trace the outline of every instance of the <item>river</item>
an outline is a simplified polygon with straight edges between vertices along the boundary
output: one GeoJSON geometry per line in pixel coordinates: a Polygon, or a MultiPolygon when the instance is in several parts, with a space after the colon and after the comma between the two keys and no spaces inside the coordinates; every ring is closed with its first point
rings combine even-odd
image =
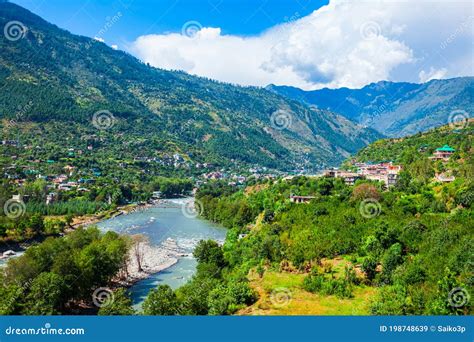
{"type": "Polygon", "coordinates": [[[97,226],[103,231],[111,230],[123,234],[142,234],[148,237],[151,245],[158,246],[169,238],[177,242],[177,246],[190,256],[179,257],[178,263],[133,285],[129,290],[135,309],[139,310],[148,292],[159,284],[166,284],[175,289],[186,283],[194,274],[197,262],[192,256],[193,249],[200,240],[211,239],[223,243],[226,235],[226,229],[202,219],[183,214],[181,207],[185,199],[171,199],[156,207],[148,208],[125,215],[120,216],[98,223],[97,226]]]}

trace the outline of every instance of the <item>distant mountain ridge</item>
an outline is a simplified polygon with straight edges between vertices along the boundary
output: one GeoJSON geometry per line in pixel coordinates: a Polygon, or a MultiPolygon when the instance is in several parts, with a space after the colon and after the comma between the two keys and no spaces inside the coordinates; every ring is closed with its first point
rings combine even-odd
{"type": "Polygon", "coordinates": [[[474,77],[460,77],[451,79],[439,80],[432,80],[426,83],[418,84],[402,82],[398,83],[385,81],[370,84],[360,89],[351,89],[347,88],[306,91],[293,87],[269,85],[266,89],[307,104],[338,113],[349,119],[374,129],[388,136],[405,136],[446,124],[457,113],[466,117],[471,117],[474,109],[474,77]]]}
{"type": "Polygon", "coordinates": [[[101,134],[104,148],[121,145],[120,152],[132,157],[178,152],[197,162],[210,162],[220,165],[250,164],[288,170],[298,168],[319,169],[329,165],[336,165],[346,157],[380,137],[379,133],[355,124],[343,117],[325,110],[314,110],[298,102],[256,87],[240,87],[189,75],[183,72],[167,71],[150,67],[127,53],[115,50],[102,43],[89,38],[74,35],[47,22],[18,5],[2,2],[0,6],[0,26],[2,30],[8,23],[19,22],[27,28],[24,36],[13,40],[0,34],[0,119],[4,120],[2,137],[9,138],[12,133],[4,122],[13,119],[20,122],[19,128],[26,141],[43,145],[51,143],[58,149],[68,145],[79,144],[79,135],[101,134]],[[98,131],[92,124],[93,114],[103,110],[113,115],[110,129],[98,131]]]}

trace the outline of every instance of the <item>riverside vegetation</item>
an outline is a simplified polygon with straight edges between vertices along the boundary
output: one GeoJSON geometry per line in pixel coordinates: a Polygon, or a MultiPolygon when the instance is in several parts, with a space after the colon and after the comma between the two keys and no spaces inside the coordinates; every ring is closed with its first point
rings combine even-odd
{"type": "Polygon", "coordinates": [[[25,37],[13,43],[0,34],[0,128],[3,136],[0,161],[3,173],[0,195],[1,206],[18,193],[27,199],[25,213],[17,218],[0,215],[0,239],[8,244],[33,239],[46,240],[29,247],[23,256],[10,260],[0,274],[0,314],[68,314],[73,313],[134,314],[125,290],[117,287],[116,277],[124,270],[131,242],[112,232],[102,234],[93,227],[64,234],[74,216],[114,210],[118,205],[147,200],[154,190],[168,196],[189,192],[197,175],[223,168],[247,169],[256,166],[282,170],[315,170],[341,162],[351,153],[360,161],[393,160],[404,167],[397,185],[386,192],[378,182],[359,181],[352,188],[338,179],[298,177],[288,180],[249,181],[243,188],[223,182],[210,182],[201,186],[196,195],[202,217],[230,228],[223,247],[211,241],[200,241],[194,254],[199,263],[193,280],[175,291],[164,285],[151,292],[143,305],[145,314],[243,314],[285,305],[291,314],[292,301],[303,297],[334,300],[332,306],[368,298],[368,312],[375,314],[471,314],[473,307],[468,295],[473,292],[473,157],[472,124],[459,130],[446,127],[404,139],[381,141],[359,150],[382,135],[328,111],[315,109],[260,88],[234,86],[177,72],[154,69],[124,52],[114,50],[99,42],[70,34],[15,4],[0,2],[0,27],[11,21],[20,21],[29,28],[25,37]],[[61,191],[50,205],[45,204],[50,179],[63,173],[66,166],[72,166],[87,185],[87,191],[72,189],[61,191]],[[447,143],[457,150],[447,163],[428,159],[434,149],[447,143]],[[93,302],[96,289],[114,287],[112,302],[99,309],[93,302]],[[448,171],[457,178],[452,183],[437,183],[432,177],[448,171]],[[290,203],[290,194],[315,196],[309,204],[290,203]],[[93,120],[96,113],[102,113],[102,120],[93,120]],[[172,155],[178,155],[179,163],[175,164],[172,155]],[[197,165],[215,165],[203,169],[197,165]]]}
{"type": "MultiPolygon", "coordinates": [[[[396,186],[385,190],[381,183],[360,180],[352,187],[337,178],[299,176],[288,179],[254,181],[241,188],[222,182],[210,182],[201,186],[195,197],[202,206],[202,217],[230,228],[223,247],[212,241],[200,241],[194,252],[198,264],[196,273],[190,282],[175,291],[165,284],[151,291],[143,305],[144,313],[152,315],[220,315],[239,313],[264,312],[283,303],[289,306],[287,313],[291,313],[292,297],[299,297],[300,304],[306,297],[314,303],[334,300],[324,305],[335,306],[337,297],[350,306],[353,300],[367,306],[367,313],[384,315],[433,314],[472,314],[472,306],[469,296],[473,289],[472,265],[473,249],[473,155],[472,124],[460,130],[447,126],[403,139],[378,141],[357,154],[355,160],[390,159],[403,164],[404,169],[396,186]],[[448,142],[456,151],[447,162],[431,161],[429,157],[436,147],[448,142]],[[456,178],[453,182],[439,183],[432,176],[448,169],[456,178]],[[315,198],[306,204],[290,203],[289,194],[310,195],[315,198]],[[268,296],[271,302],[261,302],[268,296]],[[312,293],[318,296],[315,302],[312,293]]],[[[110,232],[102,235],[94,228],[78,230],[64,237],[53,238],[28,249],[24,255],[9,262],[2,277],[0,306],[2,314],[52,314],[94,311],[90,295],[97,287],[113,285],[115,276],[123,269],[130,244],[126,239],[110,232]]],[[[125,290],[117,289],[111,304],[99,309],[99,314],[134,314],[125,290]]],[[[298,313],[317,313],[308,308],[303,311],[299,306],[298,313]]],[[[29,219],[38,226],[36,215],[29,219]]]]}
{"type": "MultiPolygon", "coordinates": [[[[397,185],[385,192],[377,182],[359,181],[353,187],[345,185],[340,179],[296,177],[288,181],[262,182],[240,190],[217,183],[200,188],[196,198],[203,204],[203,216],[212,221],[221,223],[230,229],[226,242],[221,249],[227,263],[223,280],[231,286],[237,277],[248,278],[248,274],[256,273],[261,278],[268,272],[292,272],[304,274],[304,281],[292,289],[350,299],[359,288],[375,287],[377,293],[369,305],[369,313],[382,315],[433,314],[472,314],[472,303],[468,300],[474,284],[472,271],[474,238],[473,200],[474,196],[472,124],[462,130],[445,127],[400,140],[385,140],[375,143],[358,153],[357,160],[392,160],[405,166],[397,185]],[[443,143],[450,143],[457,151],[447,163],[433,162],[427,158],[432,151],[443,143]],[[454,182],[442,184],[433,180],[434,173],[449,170],[457,177],[454,182]],[[289,194],[311,195],[315,197],[309,204],[289,203],[289,194]],[[346,260],[338,270],[332,267],[337,259],[346,260]]],[[[233,307],[229,306],[219,313],[227,313],[233,307]]],[[[282,284],[273,283],[273,290],[282,284]]]]}

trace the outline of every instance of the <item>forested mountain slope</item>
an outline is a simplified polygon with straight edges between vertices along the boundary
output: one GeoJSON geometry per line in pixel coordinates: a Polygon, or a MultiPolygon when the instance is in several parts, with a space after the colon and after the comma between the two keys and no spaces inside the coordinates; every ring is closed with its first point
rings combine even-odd
{"type": "Polygon", "coordinates": [[[165,71],[148,66],[123,51],[116,51],[102,43],[88,38],[74,35],[51,24],[15,4],[0,2],[0,27],[10,29],[10,34],[0,36],[0,112],[3,119],[3,139],[13,139],[18,132],[26,144],[45,145],[51,143],[59,150],[64,146],[83,145],[79,137],[100,134],[105,152],[115,156],[154,156],[166,153],[180,152],[199,162],[213,162],[220,165],[240,163],[261,165],[273,168],[288,169],[305,167],[314,169],[337,163],[375,139],[381,136],[331,112],[319,110],[310,110],[307,106],[259,88],[235,86],[188,75],[182,72],[165,71]],[[99,111],[99,117],[99,130],[93,124],[93,115],[99,111]],[[10,25],[21,23],[16,33],[10,25]],[[8,125],[12,119],[18,125],[8,125]]]}

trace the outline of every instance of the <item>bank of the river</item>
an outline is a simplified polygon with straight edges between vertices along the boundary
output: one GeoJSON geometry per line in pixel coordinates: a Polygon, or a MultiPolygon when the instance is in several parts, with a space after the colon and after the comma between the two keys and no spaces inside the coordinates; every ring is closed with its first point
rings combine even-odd
{"type": "Polygon", "coordinates": [[[121,234],[134,235],[141,235],[147,238],[147,242],[144,246],[143,264],[145,272],[138,272],[138,267],[132,254],[131,263],[128,268],[130,275],[125,285],[131,285],[129,289],[134,305],[138,310],[149,291],[160,284],[166,284],[176,288],[186,283],[193,275],[197,264],[192,255],[193,249],[200,240],[212,239],[222,243],[225,239],[226,229],[182,211],[183,203],[191,199],[171,199],[163,201],[156,206],[145,208],[126,215],[122,215],[97,223],[98,227],[103,231],[111,230],[121,234]]]}
{"type": "MultiPolygon", "coordinates": [[[[66,229],[64,233],[66,234],[82,226],[87,226],[95,224],[101,221],[143,210],[154,206],[154,204],[146,203],[135,203],[117,207],[118,208],[104,211],[94,214],[78,216],[74,217],[70,227],[66,229]]],[[[32,245],[41,242],[49,236],[60,236],[58,235],[39,235],[32,238],[19,241],[0,241],[0,267],[4,267],[7,263],[9,259],[19,257],[32,245]],[[2,256],[6,252],[12,252],[15,254],[9,254],[6,256],[2,256]]],[[[49,216],[53,218],[64,218],[64,216],[49,216]]]]}

